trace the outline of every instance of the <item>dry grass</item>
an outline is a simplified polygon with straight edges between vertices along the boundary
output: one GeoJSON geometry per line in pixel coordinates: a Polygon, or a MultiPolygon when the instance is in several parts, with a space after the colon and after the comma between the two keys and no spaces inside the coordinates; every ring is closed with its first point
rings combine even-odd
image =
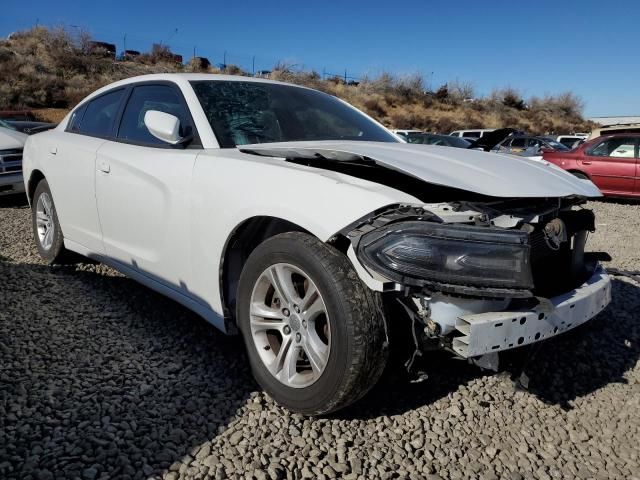
{"type": "MultiPolygon", "coordinates": [[[[472,84],[458,82],[442,86],[434,92],[427,92],[420,75],[397,76],[387,73],[361,81],[358,85],[349,85],[338,79],[322,79],[317,72],[294,72],[282,63],[273,68],[272,78],[315,88],[340,97],[361,109],[391,128],[416,128],[429,131],[449,132],[456,129],[514,127],[538,134],[589,131],[593,126],[582,117],[583,103],[572,93],[526,99],[514,88],[498,90],[483,98],[475,98],[472,84]]],[[[10,39],[0,41],[0,70],[2,77],[0,84],[0,108],[35,108],[40,119],[58,122],[70,108],[95,89],[120,79],[150,73],[193,71],[204,71],[192,61],[183,66],[172,59],[167,47],[155,45],[151,52],[142,55],[134,61],[117,62],[109,58],[89,54],[87,34],[75,39],[64,29],[48,29],[40,27],[12,35],[10,39]]],[[[224,73],[241,75],[243,70],[230,64],[224,73]]],[[[213,73],[219,71],[210,67],[204,70],[213,73]]]]}
{"type": "Polygon", "coordinates": [[[65,108],[43,108],[39,109],[33,109],[32,111],[37,119],[44,122],[59,123],[64,117],[68,113],[69,109],[65,108]]]}

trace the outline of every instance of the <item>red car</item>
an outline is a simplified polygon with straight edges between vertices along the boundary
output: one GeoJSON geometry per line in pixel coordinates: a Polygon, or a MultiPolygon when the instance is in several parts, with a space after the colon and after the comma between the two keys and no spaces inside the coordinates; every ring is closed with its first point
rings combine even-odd
{"type": "Polygon", "coordinates": [[[607,196],[640,197],[640,165],[638,161],[639,155],[640,134],[619,134],[601,136],[587,142],[570,151],[543,152],[544,159],[572,173],[578,177],[589,179],[607,196]]]}

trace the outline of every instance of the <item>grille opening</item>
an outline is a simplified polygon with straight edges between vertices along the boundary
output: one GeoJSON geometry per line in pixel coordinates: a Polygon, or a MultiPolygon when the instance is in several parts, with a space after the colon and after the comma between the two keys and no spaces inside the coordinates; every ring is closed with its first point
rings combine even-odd
{"type": "Polygon", "coordinates": [[[22,172],[22,150],[16,149],[10,150],[0,150],[0,176],[5,175],[14,174],[22,172]]]}

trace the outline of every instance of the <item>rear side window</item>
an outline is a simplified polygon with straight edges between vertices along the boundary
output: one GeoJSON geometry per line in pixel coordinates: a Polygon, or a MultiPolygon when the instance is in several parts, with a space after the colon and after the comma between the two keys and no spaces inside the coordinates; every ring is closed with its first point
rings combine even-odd
{"type": "Polygon", "coordinates": [[[465,138],[480,138],[481,136],[481,132],[474,131],[471,131],[467,132],[463,132],[462,136],[465,138]]]}
{"type": "Polygon", "coordinates": [[[78,126],[73,131],[91,136],[106,137],[110,136],[124,91],[124,89],[119,89],[105,94],[89,102],[78,126]]]}
{"type": "Polygon", "coordinates": [[[526,139],[522,138],[514,138],[511,143],[511,147],[514,148],[523,148],[525,147],[526,139]]]}
{"type": "Polygon", "coordinates": [[[626,158],[635,158],[636,138],[632,137],[613,137],[605,140],[597,145],[587,153],[592,156],[626,158]]]}
{"type": "Polygon", "coordinates": [[[192,133],[192,127],[189,114],[181,98],[175,89],[167,85],[142,85],[134,88],[125,108],[118,132],[118,139],[148,145],[154,145],[167,146],[167,144],[153,136],[149,131],[144,122],[146,112],[152,110],[164,112],[176,116],[180,121],[180,136],[184,137],[192,133]]]}

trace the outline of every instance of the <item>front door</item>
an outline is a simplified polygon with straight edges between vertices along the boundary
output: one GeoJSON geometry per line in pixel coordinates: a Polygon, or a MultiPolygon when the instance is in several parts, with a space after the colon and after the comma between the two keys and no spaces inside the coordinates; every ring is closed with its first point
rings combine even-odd
{"type": "Polygon", "coordinates": [[[182,133],[191,131],[193,124],[183,99],[176,87],[168,85],[143,84],[133,88],[122,115],[116,141],[108,141],[98,149],[96,163],[96,188],[98,209],[106,255],[111,258],[176,289],[187,290],[185,279],[189,277],[190,267],[188,254],[190,189],[192,170],[199,150],[171,146],[152,136],[144,124],[145,113],[150,110],[158,110],[177,116],[181,121],[182,133]]]}

